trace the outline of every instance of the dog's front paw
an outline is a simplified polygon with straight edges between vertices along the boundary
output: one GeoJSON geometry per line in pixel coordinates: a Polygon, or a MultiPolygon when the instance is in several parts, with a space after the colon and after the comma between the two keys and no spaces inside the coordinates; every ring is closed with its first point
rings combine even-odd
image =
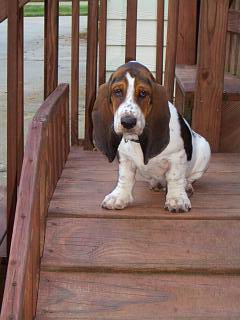
{"type": "Polygon", "coordinates": [[[122,209],[128,206],[128,204],[132,202],[133,201],[133,197],[132,196],[128,194],[124,194],[120,193],[112,192],[105,197],[102,203],[102,207],[106,209],[122,209]]]}
{"type": "Polygon", "coordinates": [[[171,212],[178,212],[180,213],[185,212],[189,212],[187,211],[191,210],[191,205],[190,201],[187,196],[177,196],[179,197],[173,196],[167,196],[165,204],[165,209],[171,212]]]}

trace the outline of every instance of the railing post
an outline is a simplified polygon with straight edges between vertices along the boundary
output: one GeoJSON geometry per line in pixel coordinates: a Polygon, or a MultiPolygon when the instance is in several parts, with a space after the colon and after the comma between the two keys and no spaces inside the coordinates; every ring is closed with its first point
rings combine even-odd
{"type": "Polygon", "coordinates": [[[168,17],[167,43],[166,52],[165,74],[164,79],[164,85],[166,89],[167,95],[168,100],[172,102],[173,100],[174,83],[175,69],[176,62],[177,46],[178,23],[179,9],[179,0],[169,0],[168,17]]]}
{"type": "Polygon", "coordinates": [[[78,125],[78,119],[79,97],[79,0],[72,0],[72,53],[71,76],[71,145],[78,145],[78,134],[79,130],[78,125]]]}
{"type": "Polygon", "coordinates": [[[224,80],[225,48],[227,28],[229,0],[201,0],[199,40],[198,55],[196,88],[195,93],[192,123],[193,128],[207,139],[210,143],[213,152],[217,152],[219,147],[222,99],[224,80]]]}
{"type": "Polygon", "coordinates": [[[104,83],[105,83],[106,79],[106,46],[107,18],[107,0],[101,0],[100,3],[100,8],[99,27],[99,86],[104,83]]]}
{"type": "Polygon", "coordinates": [[[7,242],[7,249],[9,253],[15,213],[17,197],[17,186],[19,181],[23,154],[23,37],[22,33],[23,31],[23,17],[22,10],[19,11],[18,4],[18,0],[10,0],[7,2],[8,6],[8,33],[7,74],[7,152],[7,235],[8,233],[7,242]]]}
{"type": "Polygon", "coordinates": [[[137,23],[137,0],[128,0],[127,3],[127,12],[126,31],[126,45],[125,62],[127,62],[131,60],[136,60],[136,43],[137,23]]]}
{"type": "Polygon", "coordinates": [[[59,0],[45,0],[45,18],[44,41],[44,100],[48,97],[50,93],[52,93],[57,86],[58,82],[58,34],[59,12],[59,0]]]}
{"type": "Polygon", "coordinates": [[[86,97],[85,120],[85,134],[84,147],[87,149],[93,149],[92,139],[92,135],[93,127],[92,123],[91,116],[92,111],[96,96],[97,78],[97,58],[98,36],[98,0],[89,0],[88,3],[88,25],[87,48],[87,59],[86,82],[86,97]]]}

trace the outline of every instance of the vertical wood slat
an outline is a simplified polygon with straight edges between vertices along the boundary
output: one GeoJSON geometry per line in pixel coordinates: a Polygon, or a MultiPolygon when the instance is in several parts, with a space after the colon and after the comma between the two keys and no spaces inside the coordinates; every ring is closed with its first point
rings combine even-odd
{"type": "Polygon", "coordinates": [[[67,159],[68,154],[70,151],[70,145],[69,128],[69,101],[68,94],[69,96],[69,92],[68,90],[65,98],[65,109],[64,107],[65,113],[66,130],[66,134],[65,138],[66,140],[65,155],[65,162],[67,159]]]}
{"type": "Polygon", "coordinates": [[[177,44],[177,64],[187,64],[191,65],[196,63],[196,55],[197,23],[197,0],[180,0],[179,5],[178,31],[177,44]]]}
{"type": "Polygon", "coordinates": [[[59,13],[59,0],[45,0],[45,15],[44,38],[44,99],[57,87],[58,81],[58,35],[59,13]]]}
{"type": "Polygon", "coordinates": [[[202,0],[201,4],[200,21],[199,49],[197,67],[197,77],[192,122],[193,128],[207,139],[210,143],[213,152],[217,152],[219,147],[220,132],[221,112],[224,74],[225,47],[227,26],[228,10],[228,0],[202,0]]]}
{"type": "Polygon", "coordinates": [[[164,0],[158,0],[157,3],[157,30],[156,59],[156,79],[158,83],[162,84],[163,66],[163,53],[164,33],[164,0]]]}
{"type": "Polygon", "coordinates": [[[101,0],[100,3],[100,8],[99,27],[99,86],[105,83],[106,79],[106,42],[107,22],[107,0],[101,0]]]}
{"type": "Polygon", "coordinates": [[[40,231],[40,235],[39,256],[42,257],[44,246],[45,223],[45,219],[47,214],[47,204],[50,199],[48,199],[48,194],[49,190],[48,185],[48,175],[47,168],[49,164],[48,159],[48,145],[47,128],[45,128],[46,132],[46,133],[43,138],[43,142],[44,148],[47,152],[42,152],[40,162],[40,167],[39,171],[40,173],[39,188],[39,215],[40,231]]]}
{"type": "MultiPolygon", "coordinates": [[[[40,212],[40,199],[41,193],[40,186],[40,182],[42,178],[39,174],[38,179],[37,194],[35,202],[34,210],[33,214],[32,229],[33,235],[32,240],[32,244],[31,248],[32,252],[32,303],[32,316],[31,320],[35,315],[35,312],[37,305],[38,290],[39,278],[40,264],[41,242],[41,232],[42,230],[40,212]]],[[[46,145],[45,144],[46,140],[44,138],[44,133],[42,136],[43,138],[43,142],[42,140],[43,145],[42,149],[40,153],[40,158],[42,158],[43,150],[44,150],[46,145]]],[[[41,167],[41,162],[39,165],[39,170],[41,167]]],[[[45,131],[46,127],[42,129],[45,131]]]]}
{"type": "Polygon", "coordinates": [[[24,296],[23,303],[24,301],[23,310],[23,316],[18,318],[22,319],[21,318],[25,320],[31,320],[33,317],[33,307],[32,303],[33,295],[33,251],[32,246],[31,244],[30,252],[28,256],[26,268],[25,288],[24,289],[24,296]]]}
{"type": "Polygon", "coordinates": [[[127,0],[127,10],[126,31],[126,45],[125,62],[131,61],[132,60],[136,60],[136,46],[137,26],[137,0],[127,0]]]}
{"type": "Polygon", "coordinates": [[[19,60],[18,56],[19,48],[18,36],[19,32],[19,19],[18,0],[8,0],[8,36],[7,79],[7,150],[7,225],[8,239],[7,250],[9,253],[15,213],[17,197],[17,148],[18,139],[17,138],[18,121],[17,117],[18,113],[18,99],[19,95],[18,86],[18,73],[19,69],[18,64],[19,60]]]}
{"type": "Polygon", "coordinates": [[[72,0],[72,49],[71,72],[71,145],[78,145],[78,136],[79,132],[78,123],[79,96],[79,0],[72,0]]]}
{"type": "Polygon", "coordinates": [[[92,138],[92,134],[93,128],[91,115],[94,103],[96,97],[97,79],[97,58],[98,36],[98,1],[88,0],[88,24],[87,47],[87,59],[86,82],[86,96],[85,119],[85,132],[84,149],[92,149],[93,147],[92,138]]]}
{"type": "Polygon", "coordinates": [[[18,183],[19,185],[20,178],[23,159],[24,147],[24,11],[23,7],[19,9],[18,22],[19,31],[18,38],[18,102],[17,125],[17,178],[18,183]]]}
{"type": "Polygon", "coordinates": [[[176,62],[177,46],[178,23],[179,9],[179,0],[169,0],[168,17],[167,43],[166,52],[165,74],[164,79],[164,87],[165,85],[168,100],[172,102],[173,100],[174,83],[175,69],[176,62]]]}

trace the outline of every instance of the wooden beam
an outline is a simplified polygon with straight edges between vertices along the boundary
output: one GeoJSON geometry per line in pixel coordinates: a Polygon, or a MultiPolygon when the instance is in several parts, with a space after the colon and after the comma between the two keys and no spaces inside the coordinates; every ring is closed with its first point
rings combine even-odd
{"type": "Polygon", "coordinates": [[[86,96],[85,119],[85,138],[84,145],[85,149],[93,149],[92,134],[93,128],[91,115],[94,103],[96,98],[97,76],[97,59],[98,37],[98,1],[94,1],[90,0],[88,3],[88,19],[87,52],[87,60],[86,83],[86,96]]]}
{"type": "Polygon", "coordinates": [[[71,73],[71,145],[78,145],[78,120],[79,98],[79,0],[72,0],[72,50],[71,73]]]}
{"type": "Polygon", "coordinates": [[[201,5],[200,20],[199,43],[197,69],[197,78],[193,112],[192,123],[193,128],[207,139],[210,143],[213,152],[217,152],[219,148],[222,100],[224,82],[225,46],[227,29],[228,11],[229,0],[202,0],[201,5]]]}
{"type": "Polygon", "coordinates": [[[137,0],[127,0],[127,12],[126,31],[126,45],[125,62],[127,62],[131,60],[136,60],[136,42],[137,22],[137,0]]]}
{"type": "Polygon", "coordinates": [[[46,99],[54,90],[57,86],[58,82],[58,35],[59,13],[59,0],[45,0],[45,29],[44,34],[45,32],[44,44],[45,48],[44,49],[45,56],[44,57],[44,98],[46,99]]]}

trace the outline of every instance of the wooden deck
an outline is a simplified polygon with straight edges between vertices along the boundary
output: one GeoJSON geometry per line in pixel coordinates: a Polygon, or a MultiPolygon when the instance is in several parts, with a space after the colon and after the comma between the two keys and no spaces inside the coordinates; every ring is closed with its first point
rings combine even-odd
{"type": "Polygon", "coordinates": [[[142,320],[165,319],[240,319],[240,154],[214,154],[208,172],[195,186],[195,193],[191,199],[193,208],[189,214],[174,214],[164,211],[164,194],[150,191],[146,183],[139,178],[135,188],[135,201],[130,208],[118,211],[101,210],[100,204],[104,196],[111,191],[116,183],[117,175],[117,163],[109,164],[105,158],[97,152],[88,152],[76,147],[71,149],[69,157],[50,204],[47,221],[47,227],[44,251],[41,263],[40,286],[36,319],[89,319],[93,320],[134,319],[142,320]]]}

